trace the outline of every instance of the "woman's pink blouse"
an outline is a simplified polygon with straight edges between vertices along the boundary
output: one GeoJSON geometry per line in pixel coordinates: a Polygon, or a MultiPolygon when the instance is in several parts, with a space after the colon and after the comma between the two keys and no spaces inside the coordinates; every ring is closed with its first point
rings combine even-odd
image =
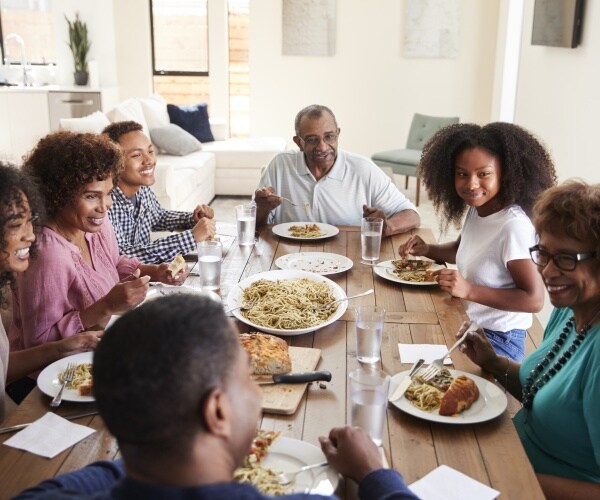
{"type": "Polygon", "coordinates": [[[106,218],[99,233],[86,233],[86,238],[94,267],[89,266],[83,259],[77,246],[69,242],[59,234],[45,226],[38,238],[38,253],[36,258],[31,260],[28,271],[18,274],[13,290],[13,322],[9,330],[10,350],[18,350],[71,336],[85,329],[81,321],[79,312],[96,302],[107,294],[119,280],[129,275],[140,265],[139,260],[120,255],[116,239],[111,223],[106,218]]]}

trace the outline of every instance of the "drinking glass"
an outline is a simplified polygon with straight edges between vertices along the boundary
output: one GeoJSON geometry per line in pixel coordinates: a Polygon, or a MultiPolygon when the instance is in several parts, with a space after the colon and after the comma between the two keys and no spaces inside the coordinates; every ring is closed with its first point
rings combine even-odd
{"type": "Polygon", "coordinates": [[[380,361],[380,352],[386,311],[383,307],[371,305],[369,306],[360,306],[355,309],[356,317],[356,342],[357,348],[356,352],[358,361],[362,363],[372,364],[380,361]]]}
{"type": "Polygon", "coordinates": [[[362,260],[372,264],[379,259],[383,224],[383,219],[381,218],[367,217],[362,219],[361,226],[361,254],[362,260]]]}
{"type": "Polygon", "coordinates": [[[222,255],[222,245],[220,241],[212,240],[200,241],[197,246],[198,252],[198,259],[200,282],[202,288],[210,290],[219,290],[220,286],[221,267],[222,255]]]}
{"type": "Polygon", "coordinates": [[[239,205],[235,207],[236,211],[236,216],[238,239],[239,245],[246,246],[254,245],[255,239],[256,213],[256,204],[254,203],[244,205],[239,205]]]}
{"type": "Polygon", "coordinates": [[[381,446],[386,415],[387,403],[387,397],[389,389],[390,380],[390,376],[383,372],[377,369],[366,370],[361,367],[349,373],[349,380],[351,403],[351,425],[360,427],[368,434],[377,446],[381,446]]]}

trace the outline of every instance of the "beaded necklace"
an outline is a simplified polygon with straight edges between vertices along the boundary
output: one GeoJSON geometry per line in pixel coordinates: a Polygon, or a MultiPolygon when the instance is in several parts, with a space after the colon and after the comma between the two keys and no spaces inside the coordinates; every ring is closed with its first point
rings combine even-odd
{"type": "Polygon", "coordinates": [[[583,326],[579,332],[575,331],[576,336],[568,350],[564,352],[547,372],[536,381],[536,379],[550,364],[565,343],[570,331],[575,326],[575,316],[571,316],[567,322],[563,330],[552,347],[543,358],[530,373],[525,382],[522,389],[522,403],[525,408],[529,409],[537,392],[563,367],[577,349],[582,343],[600,311],[597,311],[590,321],[583,326]]]}

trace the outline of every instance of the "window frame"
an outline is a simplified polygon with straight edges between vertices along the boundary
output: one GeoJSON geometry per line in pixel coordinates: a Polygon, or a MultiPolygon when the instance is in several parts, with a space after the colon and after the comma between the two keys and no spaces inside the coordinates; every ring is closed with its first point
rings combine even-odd
{"type": "MultiPolygon", "coordinates": [[[[155,76],[209,76],[209,70],[205,71],[192,71],[170,70],[156,70],[155,50],[154,29],[153,0],[149,0],[150,27],[151,45],[152,69],[152,75],[155,76]]],[[[208,33],[210,28],[207,23],[207,65],[210,66],[209,36],[208,33]]],[[[207,19],[208,17],[209,6],[207,1],[207,19]]]]}
{"type": "MultiPolygon", "coordinates": [[[[5,37],[2,26],[2,10],[0,4],[0,66],[3,66],[5,63],[5,54],[4,39],[5,37]]],[[[57,65],[57,61],[45,62],[39,62],[25,61],[26,66],[44,66],[57,65]]],[[[20,66],[22,63],[12,61],[8,64],[12,65],[16,65],[20,66]]]]}

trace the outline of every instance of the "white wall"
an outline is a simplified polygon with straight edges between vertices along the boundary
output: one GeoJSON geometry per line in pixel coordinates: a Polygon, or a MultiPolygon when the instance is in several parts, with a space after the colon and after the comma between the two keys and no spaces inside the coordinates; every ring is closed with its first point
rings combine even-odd
{"type": "Polygon", "coordinates": [[[560,180],[576,176],[593,183],[600,183],[600,160],[596,147],[598,143],[598,118],[600,111],[600,1],[585,1],[585,9],[582,44],[574,49],[531,45],[531,36],[534,0],[526,0],[520,64],[520,70],[515,121],[538,134],[545,142],[553,154],[560,180]]]}
{"type": "MultiPolygon", "coordinates": [[[[75,12],[79,13],[81,20],[87,24],[89,37],[91,41],[91,46],[88,60],[96,60],[98,63],[100,86],[105,87],[110,87],[118,84],[117,67],[117,61],[115,49],[115,30],[113,20],[113,0],[96,1],[92,0],[54,0],[53,5],[55,24],[55,31],[57,55],[57,83],[71,86],[74,82],[73,75],[74,71],[71,52],[67,45],[68,37],[68,26],[65,19],[65,15],[72,21],[75,17],[75,12]]],[[[116,2],[117,5],[135,3],[131,0],[125,2],[116,2]]]]}
{"type": "Polygon", "coordinates": [[[462,0],[460,20],[460,56],[455,59],[407,59],[402,56],[403,19],[405,4],[404,0],[338,0],[336,50],[335,57],[281,56],[281,0],[260,0],[250,4],[250,72],[251,132],[252,136],[275,135],[294,136],[293,119],[298,110],[312,102],[330,106],[336,114],[342,131],[341,147],[369,157],[375,151],[404,147],[413,112],[437,115],[460,116],[461,121],[488,122],[491,116],[499,1],[462,0]]]}

